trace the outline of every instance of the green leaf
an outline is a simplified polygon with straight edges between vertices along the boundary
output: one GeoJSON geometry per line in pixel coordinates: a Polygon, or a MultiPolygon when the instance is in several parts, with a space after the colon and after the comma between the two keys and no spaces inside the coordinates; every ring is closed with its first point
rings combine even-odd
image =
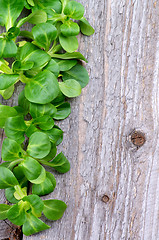
{"type": "Polygon", "coordinates": [[[93,32],[95,32],[93,28],[86,19],[87,18],[82,17],[80,20],[80,25],[79,23],[81,31],[84,35],[85,35],[89,36],[93,34],[95,33],[93,32]]]}
{"type": "Polygon", "coordinates": [[[59,37],[59,40],[61,45],[63,49],[69,53],[71,53],[78,49],[78,41],[76,37],[74,36],[66,37],[61,34],[59,37]]]}
{"type": "Polygon", "coordinates": [[[65,173],[69,171],[70,169],[70,164],[68,160],[64,155],[62,152],[58,154],[53,160],[54,161],[49,162],[51,163],[53,168],[60,173],[65,173]]]}
{"type": "Polygon", "coordinates": [[[64,14],[71,18],[76,20],[80,20],[83,17],[85,9],[84,9],[83,5],[75,1],[69,1],[66,5],[64,9],[64,14]]]}
{"type": "Polygon", "coordinates": [[[33,62],[34,64],[33,68],[31,69],[35,70],[43,68],[49,61],[50,60],[50,56],[44,51],[41,50],[37,47],[31,43],[27,42],[24,46],[20,48],[20,50],[18,60],[22,61],[21,62],[21,64],[23,64],[27,62],[33,62]]]}
{"type": "Polygon", "coordinates": [[[57,151],[57,149],[56,145],[52,143],[51,145],[51,149],[49,153],[46,157],[42,158],[42,160],[49,161],[53,159],[56,155],[57,151]]]}
{"type": "Polygon", "coordinates": [[[16,27],[11,27],[8,31],[6,36],[7,40],[10,40],[15,38],[19,35],[20,31],[20,29],[16,27]]]}
{"type": "Polygon", "coordinates": [[[58,63],[59,67],[59,70],[62,71],[67,71],[74,67],[77,63],[77,60],[67,60],[53,59],[58,63]]]}
{"type": "Polygon", "coordinates": [[[9,106],[1,105],[0,106],[0,128],[3,128],[5,124],[5,122],[8,117],[12,117],[17,115],[17,111],[13,108],[9,106]]]}
{"type": "Polygon", "coordinates": [[[30,157],[27,157],[20,165],[21,169],[22,167],[23,172],[28,180],[33,183],[39,184],[43,182],[45,180],[46,174],[45,169],[40,165],[38,161],[30,157]]]}
{"type": "Polygon", "coordinates": [[[66,97],[65,97],[61,91],[60,91],[58,95],[51,103],[56,106],[57,106],[64,102],[66,97]]]}
{"type": "Polygon", "coordinates": [[[30,125],[27,129],[25,133],[28,138],[30,138],[30,136],[34,133],[40,131],[32,124],[30,124],[30,125]]]}
{"type": "Polygon", "coordinates": [[[29,140],[29,143],[27,149],[27,153],[31,156],[35,158],[41,159],[48,155],[51,149],[51,144],[48,136],[47,135],[47,134],[41,132],[37,132],[32,134],[29,140]]]}
{"type": "Polygon", "coordinates": [[[25,116],[29,111],[30,102],[26,99],[24,92],[24,89],[19,95],[18,100],[18,105],[24,109],[25,111],[25,116]]]}
{"type": "Polygon", "coordinates": [[[23,116],[23,118],[26,114],[25,111],[22,107],[18,106],[14,106],[13,108],[17,111],[17,115],[19,116],[23,116]]]}
{"type": "Polygon", "coordinates": [[[27,196],[27,187],[21,188],[20,186],[16,186],[14,187],[16,191],[14,193],[14,197],[18,200],[20,200],[26,196],[27,196]]]}
{"type": "Polygon", "coordinates": [[[21,116],[18,116],[14,117],[10,117],[6,120],[5,125],[5,133],[7,137],[14,140],[19,143],[23,143],[23,142],[25,139],[24,135],[25,131],[27,128],[26,124],[25,126],[24,118],[21,116]]]}
{"type": "Polygon", "coordinates": [[[24,209],[17,203],[18,204],[14,205],[8,210],[7,215],[8,220],[12,222],[14,224],[19,226],[23,225],[26,220],[26,217],[24,209]]]}
{"type": "Polygon", "coordinates": [[[14,85],[13,85],[8,88],[4,90],[0,90],[0,93],[5,100],[9,99],[13,94],[14,90],[14,85]]]}
{"type": "Polygon", "coordinates": [[[22,63],[22,62],[18,60],[14,62],[12,66],[13,72],[16,72],[29,70],[33,68],[34,64],[34,62],[30,62],[28,61],[24,63],[22,63]]]}
{"type": "Polygon", "coordinates": [[[71,108],[69,103],[67,102],[65,102],[57,106],[57,111],[54,115],[53,118],[57,120],[61,120],[66,118],[70,115],[71,111],[71,108]]]}
{"type": "Polygon", "coordinates": [[[7,218],[7,214],[8,210],[12,207],[6,204],[0,204],[0,220],[4,220],[7,218]]]}
{"type": "Polygon", "coordinates": [[[81,86],[83,88],[88,84],[89,80],[89,76],[87,71],[82,65],[78,64],[71,69],[66,72],[63,72],[62,74],[62,78],[64,81],[70,79],[75,79],[81,86]]]}
{"type": "Polygon", "coordinates": [[[34,6],[33,10],[38,9],[45,9],[45,10],[49,9],[53,9],[55,12],[60,13],[61,13],[61,2],[58,0],[38,0],[38,2],[36,2],[35,7],[34,6]]]}
{"type": "Polygon", "coordinates": [[[8,58],[16,56],[17,52],[17,47],[14,41],[13,40],[9,40],[2,38],[0,38],[0,59],[1,57],[6,58],[8,58]]]}
{"type": "Polygon", "coordinates": [[[61,59],[77,59],[82,60],[86,62],[88,62],[83,55],[79,52],[74,52],[72,53],[57,54],[51,54],[51,57],[61,59]]]}
{"type": "Polygon", "coordinates": [[[20,31],[20,34],[19,35],[26,38],[34,40],[32,39],[34,39],[32,33],[28,31],[20,31]]]}
{"type": "Polygon", "coordinates": [[[69,1],[70,0],[60,0],[62,4],[63,8],[64,10],[64,8],[69,1]]]}
{"type": "Polygon", "coordinates": [[[5,167],[1,167],[0,165],[0,188],[3,189],[14,186],[19,184],[13,173],[7,168],[5,167]]]}
{"type": "Polygon", "coordinates": [[[20,158],[21,158],[22,154],[22,149],[20,145],[15,141],[11,139],[7,138],[5,138],[2,145],[2,157],[3,161],[11,161],[16,160],[20,158]]]}
{"type": "Polygon", "coordinates": [[[32,17],[27,21],[32,24],[36,24],[45,23],[47,20],[47,15],[45,11],[41,10],[37,10],[35,14],[35,11],[33,16],[32,14],[32,17]]]}
{"type": "Polygon", "coordinates": [[[8,168],[10,164],[10,162],[3,162],[3,164],[2,162],[0,166],[8,168]]]}
{"type": "Polygon", "coordinates": [[[3,19],[3,23],[5,26],[7,30],[12,27],[14,26],[16,20],[20,14],[22,10],[24,7],[25,1],[23,0],[0,0],[1,11],[0,12],[0,18],[3,19]]]}
{"type": "Polygon", "coordinates": [[[67,16],[62,14],[59,14],[52,9],[48,9],[46,10],[48,18],[48,22],[52,24],[57,26],[58,25],[60,24],[61,26],[61,21],[63,21],[67,19],[67,16]]]}
{"type": "Polygon", "coordinates": [[[27,0],[28,4],[32,5],[30,6],[35,6],[34,1],[35,0],[27,0]]]}
{"type": "Polygon", "coordinates": [[[0,74],[0,90],[3,90],[8,88],[12,85],[15,84],[19,77],[19,75],[9,74],[0,74]]]}
{"type": "Polygon", "coordinates": [[[69,20],[70,21],[67,21],[60,26],[61,33],[65,36],[67,37],[72,36],[77,36],[79,34],[80,30],[80,29],[77,23],[74,22],[69,20]]]}
{"type": "Polygon", "coordinates": [[[38,45],[39,46],[47,51],[48,51],[51,44],[54,39],[56,38],[57,34],[57,30],[55,26],[49,23],[42,23],[37,25],[32,28],[32,33],[36,42],[38,45]]]}
{"type": "Polygon", "coordinates": [[[41,196],[51,193],[55,189],[56,185],[56,181],[55,177],[51,174],[52,173],[46,172],[46,179],[40,184],[33,184],[32,189],[32,193],[41,196]]]}
{"type": "Polygon", "coordinates": [[[14,187],[10,187],[6,189],[5,190],[5,194],[6,198],[9,202],[14,204],[18,203],[18,200],[14,197],[15,189],[14,187]]]}
{"type": "Polygon", "coordinates": [[[22,230],[25,235],[28,236],[36,233],[50,228],[51,227],[47,225],[39,219],[32,214],[30,213],[25,215],[27,216],[27,219],[23,225],[22,230]]]}
{"type": "Polygon", "coordinates": [[[57,128],[54,126],[55,127],[50,130],[44,132],[48,135],[48,136],[51,142],[57,145],[58,145],[62,142],[63,136],[63,131],[62,130],[57,128]]]}
{"type": "Polygon", "coordinates": [[[14,174],[18,181],[21,188],[28,187],[28,181],[23,172],[22,167],[21,169],[20,165],[17,166],[13,168],[15,169],[12,170],[14,174]]]}
{"type": "Polygon", "coordinates": [[[54,59],[51,59],[49,63],[48,63],[44,69],[48,70],[53,73],[57,78],[58,76],[60,71],[59,66],[54,59]]]}
{"type": "Polygon", "coordinates": [[[37,24],[42,23],[47,21],[47,15],[45,11],[43,10],[35,10],[35,11],[28,15],[28,16],[21,19],[19,21],[17,25],[17,27],[21,28],[20,27],[25,23],[28,22],[33,24],[37,24]]]}
{"type": "Polygon", "coordinates": [[[57,97],[57,96],[59,92],[59,88],[57,79],[54,74],[47,70],[43,70],[45,71],[38,73],[35,78],[31,81],[26,84],[25,91],[25,95],[27,99],[31,102],[41,104],[45,104],[50,102],[57,97]]]}
{"type": "Polygon", "coordinates": [[[57,111],[56,107],[52,104],[51,103],[45,104],[41,105],[43,104],[40,104],[30,103],[30,113],[32,117],[33,118],[42,117],[40,116],[48,115],[52,117],[57,111]]]}
{"type": "Polygon", "coordinates": [[[36,217],[40,217],[44,207],[44,203],[43,202],[40,198],[39,196],[35,195],[32,194],[32,195],[27,196],[23,198],[23,201],[25,201],[29,203],[31,207],[32,211],[32,214],[36,216],[36,217]]]}
{"type": "Polygon", "coordinates": [[[39,117],[35,119],[34,118],[33,124],[37,127],[43,130],[48,130],[52,129],[53,125],[54,127],[54,122],[52,118],[50,116],[46,115],[44,116],[39,117]]]}
{"type": "Polygon", "coordinates": [[[12,71],[9,66],[9,63],[5,60],[1,58],[0,61],[0,72],[8,74],[12,74],[12,71]]]}
{"type": "Polygon", "coordinates": [[[54,200],[46,200],[42,201],[44,202],[44,208],[43,212],[46,217],[50,220],[56,220],[60,219],[63,215],[67,207],[67,206],[63,201],[52,199],[54,200]]]}
{"type": "Polygon", "coordinates": [[[68,80],[67,80],[63,82],[59,82],[59,85],[60,89],[65,96],[70,97],[70,98],[79,96],[81,93],[81,87],[79,83],[75,80],[74,79],[70,79],[68,80]]]}

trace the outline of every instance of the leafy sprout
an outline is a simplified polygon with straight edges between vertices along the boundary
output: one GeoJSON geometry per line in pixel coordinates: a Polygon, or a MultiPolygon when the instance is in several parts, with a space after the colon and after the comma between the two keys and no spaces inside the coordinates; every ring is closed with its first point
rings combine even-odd
{"type": "Polygon", "coordinates": [[[49,220],[57,220],[61,218],[66,210],[67,206],[63,201],[54,199],[41,201],[40,196],[47,195],[54,191],[56,184],[56,180],[53,174],[55,171],[61,174],[68,172],[70,169],[70,164],[67,158],[62,152],[58,153],[57,148],[63,139],[63,131],[56,125],[58,121],[67,118],[71,112],[71,107],[68,98],[76,97],[80,95],[83,87],[87,85],[89,81],[88,71],[82,66],[82,61],[87,62],[86,58],[77,50],[79,45],[77,37],[80,32],[88,36],[94,33],[94,30],[84,16],[84,6],[76,1],[62,0],[0,0],[0,26],[4,26],[4,32],[0,34],[0,93],[4,99],[10,99],[14,91],[14,87],[19,81],[23,83],[24,89],[20,94],[18,100],[18,105],[13,107],[0,104],[0,127],[4,129],[6,137],[3,141],[1,155],[3,162],[0,166],[0,188],[5,190],[5,194],[6,198],[12,205],[0,204],[0,220],[8,219],[14,224],[22,227],[23,233],[28,236],[51,227],[39,219],[43,214],[49,220]],[[31,31],[24,31],[20,28],[27,22],[33,24],[31,31]],[[29,14],[19,20],[19,17],[25,8],[29,9],[29,14]],[[28,186],[31,191],[28,196],[28,186]]]}

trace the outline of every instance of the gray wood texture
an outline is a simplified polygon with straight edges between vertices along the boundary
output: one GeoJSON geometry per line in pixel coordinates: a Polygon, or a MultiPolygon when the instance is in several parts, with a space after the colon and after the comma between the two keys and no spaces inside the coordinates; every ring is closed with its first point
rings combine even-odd
{"type": "MultiPolygon", "coordinates": [[[[86,67],[90,75],[90,83],[82,92],[81,96],[71,101],[72,112],[69,118],[59,123],[64,131],[64,139],[59,149],[63,151],[71,163],[71,169],[69,173],[63,175],[55,174],[57,181],[57,186],[54,192],[44,199],[55,198],[66,201],[68,207],[62,219],[55,222],[45,221],[51,225],[51,229],[29,237],[23,236],[24,240],[113,240],[159,240],[159,166],[158,162],[159,150],[159,142],[158,138],[159,130],[158,124],[159,120],[158,84],[159,72],[159,2],[152,0],[86,0],[79,0],[86,8],[86,16],[95,29],[95,34],[90,37],[79,37],[80,50],[87,58],[89,62],[86,67]],[[131,144],[129,135],[135,128],[145,133],[146,141],[142,147],[138,148],[131,144]],[[108,202],[101,200],[106,193],[108,202]]],[[[0,236],[3,231],[0,228],[0,236]]]]}

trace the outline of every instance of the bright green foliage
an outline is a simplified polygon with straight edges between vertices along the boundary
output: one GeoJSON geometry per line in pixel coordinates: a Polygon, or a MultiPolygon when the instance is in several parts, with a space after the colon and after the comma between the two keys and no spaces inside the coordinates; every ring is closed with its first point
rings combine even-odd
{"type": "Polygon", "coordinates": [[[77,81],[78,81],[82,88],[83,88],[87,85],[89,81],[89,77],[88,73],[84,67],[82,65],[78,64],[77,65],[70,69],[62,73],[62,77],[64,81],[69,79],[73,79],[77,81]]]}
{"type": "Polygon", "coordinates": [[[18,185],[18,181],[17,180],[11,171],[7,168],[0,166],[0,188],[3,189],[17,185],[18,185]]]}
{"type": "Polygon", "coordinates": [[[32,30],[33,36],[38,46],[46,50],[47,51],[48,51],[52,41],[56,38],[57,34],[57,30],[55,26],[49,23],[43,23],[36,25],[32,30]]]}
{"type": "Polygon", "coordinates": [[[5,26],[7,30],[12,27],[13,27],[16,21],[16,20],[20,14],[23,8],[24,8],[25,2],[24,0],[0,0],[0,9],[1,7],[0,16],[0,25],[5,26]]]}
{"type": "Polygon", "coordinates": [[[59,66],[56,62],[55,59],[51,59],[44,69],[48,70],[53,73],[56,77],[58,77],[60,70],[59,66]]]}
{"type": "Polygon", "coordinates": [[[4,220],[7,218],[7,214],[8,210],[12,207],[6,204],[0,204],[0,220],[4,220]]]}
{"type": "Polygon", "coordinates": [[[29,140],[29,143],[27,148],[27,152],[30,156],[41,159],[48,155],[51,149],[51,144],[48,136],[47,135],[47,134],[41,132],[37,132],[32,134],[29,140]]]}
{"type": "Polygon", "coordinates": [[[51,220],[56,220],[60,219],[63,215],[65,210],[66,210],[67,206],[63,201],[57,200],[46,200],[42,201],[44,202],[44,208],[43,212],[46,217],[51,220]]]}
{"type": "Polygon", "coordinates": [[[58,54],[51,54],[52,57],[62,59],[77,59],[82,60],[86,62],[87,62],[87,61],[83,55],[81,53],[77,52],[72,52],[74,53],[70,53],[58,54]]]}
{"type": "Polygon", "coordinates": [[[50,116],[46,115],[44,116],[42,116],[34,119],[32,123],[36,126],[40,128],[42,130],[48,130],[52,129],[54,125],[54,121],[53,120],[50,116]]]}
{"type": "Polygon", "coordinates": [[[57,96],[59,92],[59,88],[57,79],[54,74],[47,70],[43,70],[45,71],[41,72],[35,76],[32,80],[27,83],[25,89],[25,95],[27,99],[31,102],[41,104],[45,104],[50,102],[57,97],[57,96]]]}
{"type": "Polygon", "coordinates": [[[77,60],[64,60],[54,59],[57,63],[59,67],[59,70],[64,72],[69,70],[73,68],[77,63],[77,60]]]}
{"type": "Polygon", "coordinates": [[[16,56],[17,52],[17,47],[13,40],[8,40],[4,38],[0,38],[0,57],[7,58],[8,58],[16,56]]]}
{"type": "Polygon", "coordinates": [[[60,82],[59,85],[60,89],[65,96],[70,97],[70,98],[79,96],[81,93],[81,88],[80,84],[75,80],[73,79],[69,79],[63,82],[60,82]]]}
{"type": "Polygon", "coordinates": [[[42,183],[45,179],[46,175],[45,169],[40,165],[42,164],[38,164],[40,163],[34,159],[30,157],[27,157],[20,165],[21,168],[25,176],[30,182],[38,184],[42,183]]]}
{"type": "Polygon", "coordinates": [[[41,159],[46,161],[50,161],[56,156],[57,150],[57,148],[55,144],[51,143],[51,149],[48,155],[41,159]]]}
{"type": "Polygon", "coordinates": [[[70,170],[70,164],[69,162],[62,152],[56,156],[51,163],[53,168],[60,173],[65,173],[70,170]]]}
{"type": "Polygon", "coordinates": [[[2,148],[2,157],[3,161],[11,161],[16,160],[22,157],[22,149],[20,145],[15,141],[11,139],[7,138],[3,141],[2,148]]]}
{"type": "Polygon", "coordinates": [[[34,118],[40,117],[46,115],[47,115],[52,117],[57,111],[56,107],[52,104],[51,103],[45,104],[41,105],[43,104],[40,104],[30,103],[30,113],[33,119],[34,118]]]}
{"type": "Polygon", "coordinates": [[[23,225],[26,220],[26,217],[24,208],[22,208],[22,206],[17,203],[17,204],[12,206],[7,213],[7,217],[13,224],[21,226],[22,225],[23,225]]]}
{"type": "Polygon", "coordinates": [[[63,138],[63,131],[58,127],[54,126],[51,130],[45,131],[45,132],[48,136],[50,140],[53,144],[58,145],[62,142],[63,138]]]}
{"type": "Polygon", "coordinates": [[[47,225],[31,213],[27,214],[29,213],[26,213],[26,217],[27,219],[23,225],[22,230],[25,235],[28,236],[36,233],[50,228],[51,227],[47,225]]]}
{"type": "Polygon", "coordinates": [[[62,152],[60,153],[50,162],[48,162],[42,159],[40,162],[45,165],[49,166],[53,168],[58,172],[61,173],[65,173],[69,171],[70,169],[70,164],[68,160],[64,155],[62,152]]]}
{"type": "Polygon", "coordinates": [[[39,195],[40,196],[48,194],[52,192],[54,191],[52,190],[54,190],[56,186],[56,182],[55,178],[50,172],[46,172],[46,177],[44,181],[45,182],[43,182],[40,184],[34,184],[32,187],[32,193],[35,194],[39,195]]]}
{"type": "Polygon", "coordinates": [[[77,36],[79,34],[80,30],[79,25],[76,23],[72,21],[68,21],[64,23],[63,23],[60,28],[62,34],[67,37],[72,36],[77,36]]]}
{"type": "Polygon", "coordinates": [[[80,26],[81,32],[85,35],[89,36],[93,34],[94,34],[94,30],[87,20],[83,17],[80,19],[80,26]]]}
{"type": "Polygon", "coordinates": [[[57,120],[61,120],[66,118],[70,115],[71,111],[71,108],[69,103],[67,102],[66,102],[59,104],[57,107],[57,111],[54,115],[53,118],[57,120]]]}
{"type": "Polygon", "coordinates": [[[84,6],[76,1],[64,0],[0,0],[0,25],[4,27],[4,32],[0,34],[0,95],[5,99],[11,98],[17,83],[21,81],[25,89],[20,94],[18,100],[18,105],[13,107],[0,104],[0,128],[4,129],[6,137],[2,144],[1,156],[3,161],[0,166],[0,188],[5,190],[6,199],[13,205],[0,204],[0,220],[8,219],[14,224],[22,227],[23,234],[28,236],[50,228],[40,218],[43,213],[48,220],[57,220],[61,218],[66,210],[67,206],[63,201],[53,199],[41,201],[40,197],[53,192],[56,186],[56,180],[53,174],[48,169],[53,172],[64,173],[70,171],[70,164],[68,160],[62,152],[57,155],[57,146],[63,141],[63,131],[56,125],[56,121],[62,120],[68,117],[71,112],[71,107],[68,98],[80,96],[82,88],[88,84],[89,80],[88,72],[82,65],[82,61],[87,62],[86,58],[79,52],[77,52],[78,46],[77,35],[81,32],[85,35],[89,36],[94,33],[94,30],[84,16],[84,6]],[[31,31],[25,31],[20,27],[27,22],[34,24],[31,31]],[[29,14],[19,20],[19,18],[24,8],[29,9],[29,14]]]}
{"type": "Polygon", "coordinates": [[[45,52],[40,49],[31,43],[27,42],[23,47],[22,46],[19,50],[18,60],[21,61],[22,64],[29,62],[33,62],[34,64],[32,68],[35,72],[36,71],[43,68],[49,61],[50,60],[50,56],[45,52]]]}
{"type": "Polygon", "coordinates": [[[8,88],[12,85],[15,84],[19,77],[19,75],[5,74],[1,74],[0,77],[0,90],[3,90],[8,88]]]}
{"type": "Polygon", "coordinates": [[[5,124],[6,120],[8,117],[12,117],[17,115],[17,111],[13,108],[9,106],[1,105],[0,106],[0,127],[3,128],[5,124]]]}
{"type": "Polygon", "coordinates": [[[69,1],[66,5],[64,9],[64,14],[68,16],[73,19],[78,20],[79,20],[83,17],[84,13],[84,9],[83,5],[75,1],[69,1]]]}
{"type": "Polygon", "coordinates": [[[6,198],[10,203],[14,203],[14,204],[18,203],[18,201],[14,196],[15,191],[14,187],[10,187],[6,189],[5,190],[5,194],[6,198]]]}
{"type": "Polygon", "coordinates": [[[28,202],[30,204],[32,212],[36,217],[40,217],[43,209],[44,208],[44,204],[42,200],[36,195],[31,195],[24,197],[23,200],[24,201],[28,202]]]}
{"type": "Polygon", "coordinates": [[[5,128],[5,133],[7,137],[14,140],[19,143],[21,143],[25,140],[24,133],[27,127],[25,124],[24,119],[22,116],[19,116],[15,117],[10,117],[6,120],[4,130],[5,128]]]}
{"type": "Polygon", "coordinates": [[[78,41],[76,37],[74,36],[65,37],[65,36],[61,34],[59,37],[59,39],[60,43],[64,50],[68,52],[69,53],[71,53],[78,49],[78,41]]]}

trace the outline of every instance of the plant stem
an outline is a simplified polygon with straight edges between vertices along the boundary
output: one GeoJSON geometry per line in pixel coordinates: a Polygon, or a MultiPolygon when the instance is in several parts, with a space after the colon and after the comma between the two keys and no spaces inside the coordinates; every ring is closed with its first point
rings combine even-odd
{"type": "Polygon", "coordinates": [[[11,170],[13,169],[11,168],[13,168],[19,163],[23,161],[25,159],[18,159],[14,161],[9,164],[8,168],[11,170]]]}

